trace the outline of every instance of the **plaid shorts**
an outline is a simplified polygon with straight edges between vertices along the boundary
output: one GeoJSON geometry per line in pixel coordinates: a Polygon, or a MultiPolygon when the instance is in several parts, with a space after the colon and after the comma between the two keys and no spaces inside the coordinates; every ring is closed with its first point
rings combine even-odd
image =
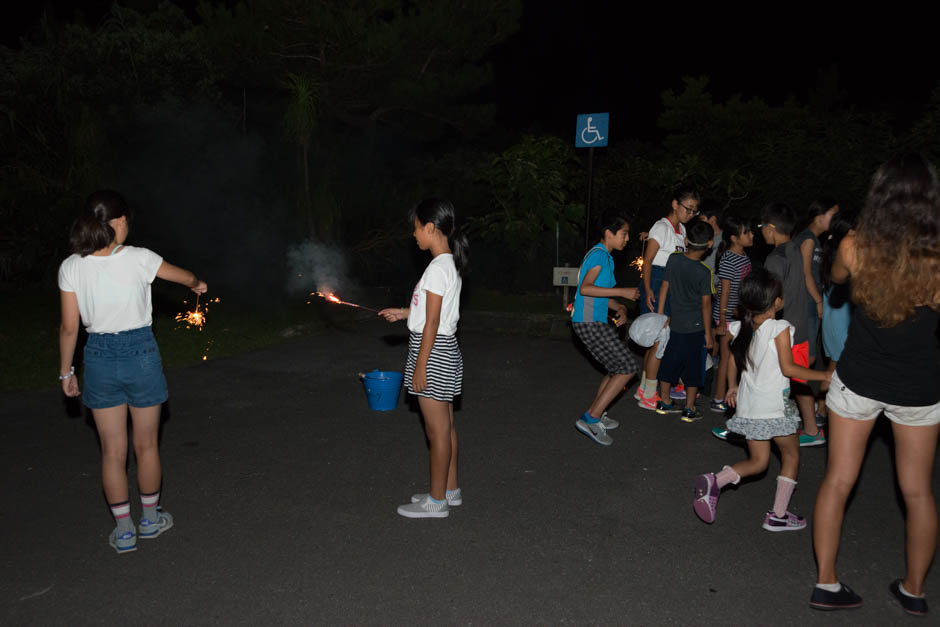
{"type": "Polygon", "coordinates": [[[625,343],[619,336],[614,325],[602,322],[572,322],[573,331],[594,358],[607,370],[608,374],[632,374],[637,372],[639,368],[636,358],[625,343]]]}

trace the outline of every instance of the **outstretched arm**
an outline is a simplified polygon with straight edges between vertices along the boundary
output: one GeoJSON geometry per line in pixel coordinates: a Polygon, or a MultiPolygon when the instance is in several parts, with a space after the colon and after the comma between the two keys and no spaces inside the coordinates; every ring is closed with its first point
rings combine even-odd
{"type": "Polygon", "coordinates": [[[786,377],[806,380],[825,381],[831,381],[831,373],[826,371],[813,370],[796,364],[793,360],[790,342],[790,333],[788,328],[784,328],[775,338],[775,343],[777,350],[779,363],[781,371],[786,377]]]}
{"type": "Polygon", "coordinates": [[[207,290],[207,284],[203,281],[199,280],[191,271],[180,268],[163,261],[157,271],[156,277],[169,281],[183,285],[190,288],[194,292],[198,294],[204,294],[207,290]]]}

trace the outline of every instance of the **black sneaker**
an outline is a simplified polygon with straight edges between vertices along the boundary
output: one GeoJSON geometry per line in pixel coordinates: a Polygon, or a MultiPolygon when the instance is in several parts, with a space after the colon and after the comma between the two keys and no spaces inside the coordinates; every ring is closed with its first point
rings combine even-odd
{"type": "Polygon", "coordinates": [[[858,608],[863,605],[862,598],[843,583],[839,592],[830,592],[818,587],[814,587],[809,606],[814,609],[827,611],[831,610],[850,609],[858,608]]]}
{"type": "Polygon", "coordinates": [[[891,593],[898,601],[905,612],[911,615],[918,616],[922,616],[926,615],[928,610],[926,599],[922,597],[912,597],[905,594],[899,589],[903,579],[898,579],[890,584],[889,589],[891,593]]]}

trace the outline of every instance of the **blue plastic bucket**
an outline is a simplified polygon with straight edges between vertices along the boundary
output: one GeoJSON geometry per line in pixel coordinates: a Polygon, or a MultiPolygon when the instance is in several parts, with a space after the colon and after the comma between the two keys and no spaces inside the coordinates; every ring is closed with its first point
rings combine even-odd
{"type": "Polygon", "coordinates": [[[370,409],[378,411],[396,410],[404,375],[400,372],[374,370],[363,375],[362,378],[365,388],[370,409]]]}

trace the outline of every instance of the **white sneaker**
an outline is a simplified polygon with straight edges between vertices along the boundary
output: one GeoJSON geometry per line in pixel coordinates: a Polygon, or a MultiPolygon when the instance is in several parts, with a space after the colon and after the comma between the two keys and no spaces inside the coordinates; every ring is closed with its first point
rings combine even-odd
{"type": "Polygon", "coordinates": [[[588,423],[581,419],[578,419],[575,424],[577,429],[599,444],[606,446],[610,446],[613,442],[612,438],[606,433],[606,429],[602,422],[588,423]]]}
{"type": "Polygon", "coordinates": [[[620,423],[616,420],[608,417],[608,413],[605,411],[600,418],[600,422],[604,425],[604,428],[609,431],[618,428],[620,423]]]}
{"type": "Polygon", "coordinates": [[[399,515],[410,518],[443,518],[449,516],[449,507],[447,502],[441,503],[437,503],[431,500],[428,495],[422,501],[399,506],[397,510],[399,515]]]}
{"type": "MultiPolygon", "coordinates": [[[[457,488],[453,493],[449,493],[445,492],[445,494],[448,506],[460,506],[462,503],[462,496],[461,489],[457,488]]],[[[430,495],[427,493],[412,494],[411,501],[413,503],[418,503],[426,499],[430,495]]]]}

